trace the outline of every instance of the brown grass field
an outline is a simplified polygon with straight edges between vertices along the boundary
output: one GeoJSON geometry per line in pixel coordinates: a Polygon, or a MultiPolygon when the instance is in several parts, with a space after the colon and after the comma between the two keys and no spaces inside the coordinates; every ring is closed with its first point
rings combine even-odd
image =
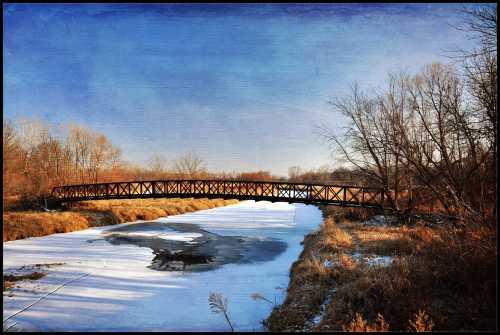
{"type": "MultiPolygon", "coordinates": [[[[318,231],[307,235],[304,240],[304,250],[298,261],[292,265],[287,297],[283,304],[276,307],[265,323],[270,331],[445,331],[458,330],[496,330],[496,233],[493,229],[479,226],[460,229],[445,227],[429,227],[422,224],[411,226],[367,226],[353,220],[353,211],[324,209],[325,220],[318,231]],[[370,265],[362,257],[379,256],[392,256],[392,262],[388,266],[370,265]],[[319,314],[323,315],[320,320],[312,321],[319,314]]],[[[367,213],[360,213],[359,218],[366,218],[367,213]]]]}
{"type": "Polygon", "coordinates": [[[175,198],[173,199],[148,199],[84,201],[73,204],[70,210],[59,212],[13,211],[3,213],[3,242],[7,241],[47,235],[57,233],[63,233],[86,229],[90,227],[122,223],[139,220],[152,220],[160,217],[179,214],[218,207],[236,203],[238,200],[210,199],[183,199],[175,198]]]}

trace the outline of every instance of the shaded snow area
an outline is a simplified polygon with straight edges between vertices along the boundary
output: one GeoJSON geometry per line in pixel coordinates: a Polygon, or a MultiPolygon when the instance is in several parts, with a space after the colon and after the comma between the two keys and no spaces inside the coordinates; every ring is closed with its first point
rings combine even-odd
{"type": "MultiPolygon", "coordinates": [[[[360,252],[359,242],[356,238],[354,241],[356,250],[352,256],[355,261],[359,262],[363,262],[370,266],[378,266],[385,267],[389,266],[393,263],[394,257],[392,256],[388,256],[372,254],[365,254],[360,252]]],[[[393,216],[375,215],[368,220],[362,223],[364,224],[362,225],[371,226],[386,227],[397,222],[397,217],[393,216]]]]}
{"type": "MultiPolygon", "coordinates": [[[[331,303],[332,299],[332,295],[335,293],[336,289],[333,289],[328,295],[320,307],[319,313],[312,319],[312,324],[309,326],[312,327],[318,326],[321,322],[324,316],[327,306],[331,303]]],[[[304,329],[305,332],[309,329],[304,329]]]]}
{"type": "Polygon", "coordinates": [[[385,267],[391,265],[395,257],[391,256],[382,256],[373,254],[367,255],[362,254],[358,252],[355,252],[352,256],[355,261],[359,262],[363,262],[369,265],[370,266],[380,266],[385,267]]]}
{"type": "Polygon", "coordinates": [[[278,304],[282,302],[289,279],[289,269],[302,250],[300,243],[306,234],[316,229],[322,221],[321,213],[316,207],[297,204],[244,201],[238,204],[154,220],[154,224],[144,223],[132,223],[94,228],[70,233],[58,234],[3,243],[4,274],[20,272],[23,266],[28,269],[39,264],[53,264],[42,269],[46,276],[35,281],[25,280],[16,283],[16,287],[4,293],[3,314],[4,329],[12,326],[11,330],[78,331],[226,331],[230,330],[222,315],[211,312],[208,302],[210,292],[220,292],[228,301],[229,316],[235,329],[241,331],[264,330],[260,322],[271,313],[272,306],[264,301],[252,299],[251,294],[258,293],[278,304]],[[212,269],[201,271],[160,271],[151,267],[155,254],[151,247],[128,242],[146,239],[153,240],[156,245],[180,245],[183,249],[189,244],[197,246],[210,240],[219,253],[225,246],[227,254],[237,241],[250,241],[247,247],[237,251],[246,255],[212,269]],[[279,241],[285,248],[275,248],[263,258],[253,248],[255,241],[279,241]],[[29,308],[12,317],[11,316],[32,304],[29,308]],[[229,245],[224,237],[230,239],[229,245]]]}
{"type": "Polygon", "coordinates": [[[393,224],[397,222],[397,217],[393,216],[375,215],[363,223],[364,225],[373,226],[384,226],[393,224]]]}
{"type": "MultiPolygon", "coordinates": [[[[380,266],[385,267],[391,265],[394,259],[394,256],[383,256],[372,254],[367,255],[363,254],[357,251],[352,254],[353,261],[354,260],[357,262],[362,262],[370,266],[380,266]]],[[[341,263],[330,260],[325,260],[322,265],[326,268],[331,268],[336,265],[340,265],[341,263]]]]}

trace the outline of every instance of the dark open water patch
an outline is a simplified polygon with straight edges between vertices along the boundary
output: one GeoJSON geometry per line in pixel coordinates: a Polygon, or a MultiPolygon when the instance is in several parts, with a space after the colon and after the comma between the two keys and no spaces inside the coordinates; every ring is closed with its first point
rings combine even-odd
{"type": "Polygon", "coordinates": [[[194,224],[176,223],[142,222],[108,230],[103,238],[110,243],[117,245],[126,243],[151,248],[154,256],[149,268],[164,271],[208,271],[229,263],[249,263],[270,261],[287,249],[287,243],[279,239],[264,237],[230,236],[224,236],[209,232],[194,224]],[[152,231],[159,234],[166,232],[194,233],[201,235],[190,241],[174,240],[148,235],[139,235],[152,231]]]}

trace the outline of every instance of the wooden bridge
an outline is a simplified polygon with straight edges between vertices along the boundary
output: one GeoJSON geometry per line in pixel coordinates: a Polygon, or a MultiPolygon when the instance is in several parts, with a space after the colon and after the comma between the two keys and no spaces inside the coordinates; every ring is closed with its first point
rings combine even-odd
{"type": "Polygon", "coordinates": [[[52,199],[59,203],[87,200],[112,199],[157,198],[169,197],[174,198],[217,198],[247,200],[265,200],[275,202],[298,202],[308,204],[329,204],[343,206],[375,208],[388,207],[385,202],[383,189],[378,188],[338,185],[328,185],[282,182],[239,181],[229,180],[156,180],[152,181],[141,181],[72,185],[54,187],[52,191],[52,199]]]}

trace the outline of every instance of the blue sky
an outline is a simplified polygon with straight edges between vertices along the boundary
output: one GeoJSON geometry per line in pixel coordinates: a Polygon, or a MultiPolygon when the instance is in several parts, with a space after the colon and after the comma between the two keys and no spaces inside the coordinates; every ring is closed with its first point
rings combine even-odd
{"type": "Polygon", "coordinates": [[[407,70],[413,72],[433,61],[449,62],[445,51],[471,44],[463,33],[453,28],[462,21],[461,4],[269,5],[90,5],[48,5],[4,4],[3,66],[4,74],[4,118],[15,119],[22,116],[37,117],[55,124],[73,122],[82,123],[102,132],[123,149],[125,159],[144,164],[153,153],[160,153],[170,161],[189,150],[202,157],[212,171],[247,171],[261,169],[285,176],[289,166],[298,165],[308,169],[336,163],[330,156],[328,148],[314,130],[316,124],[325,123],[334,128],[341,128],[347,120],[331,110],[328,100],[346,93],[353,81],[368,89],[381,87],[389,71],[407,70]]]}

